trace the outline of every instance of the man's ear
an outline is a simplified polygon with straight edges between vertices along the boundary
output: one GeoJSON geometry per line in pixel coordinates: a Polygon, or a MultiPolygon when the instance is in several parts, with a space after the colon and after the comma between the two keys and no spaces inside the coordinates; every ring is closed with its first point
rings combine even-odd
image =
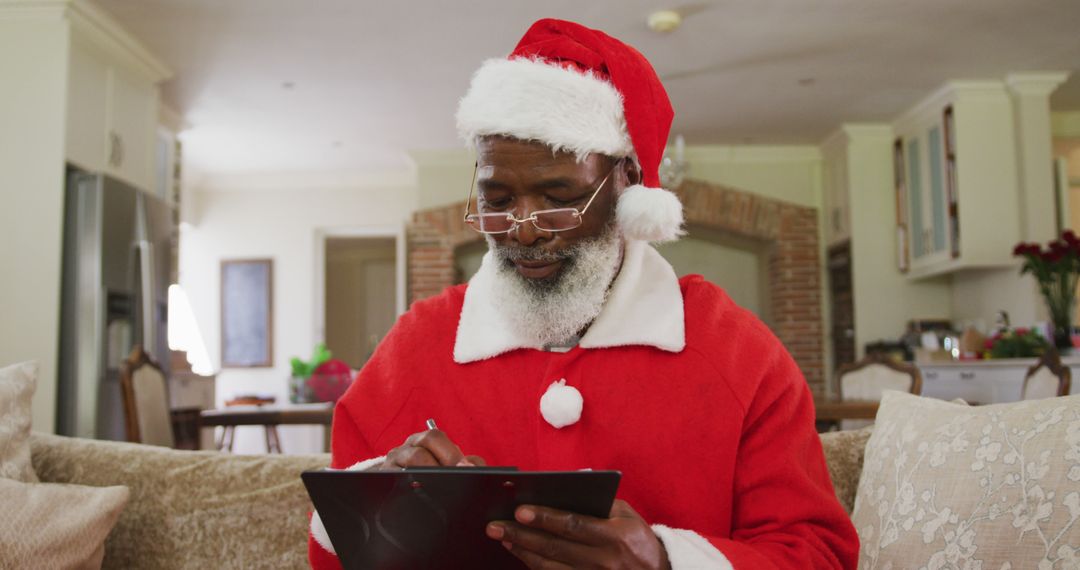
{"type": "Polygon", "coordinates": [[[641,183],[642,178],[640,168],[635,160],[631,157],[623,158],[620,167],[622,173],[623,183],[622,188],[626,188],[641,183]]]}

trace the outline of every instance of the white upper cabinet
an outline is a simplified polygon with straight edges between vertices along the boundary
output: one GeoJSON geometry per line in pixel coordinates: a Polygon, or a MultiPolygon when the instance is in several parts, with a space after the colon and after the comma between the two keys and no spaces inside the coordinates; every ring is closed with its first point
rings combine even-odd
{"type": "Polygon", "coordinates": [[[894,123],[894,173],[897,208],[897,247],[900,269],[915,279],[966,269],[1005,267],[1016,265],[1011,252],[1020,238],[1019,197],[1017,178],[1016,140],[1011,101],[1003,82],[954,82],[921,103],[894,123]]]}
{"type": "Polygon", "coordinates": [[[76,1],[67,6],[67,16],[70,23],[70,43],[67,102],[66,156],[68,161],[87,170],[106,173],[149,192],[153,192],[155,179],[155,152],[159,97],[158,84],[169,76],[169,70],[109,18],[91,5],[76,1]]]}
{"type": "Polygon", "coordinates": [[[147,191],[154,191],[154,161],[156,141],[158,94],[156,86],[146,80],[119,68],[114,68],[110,76],[111,82],[110,104],[108,110],[109,121],[107,151],[107,171],[147,191]]]}
{"type": "Polygon", "coordinates": [[[67,103],[67,130],[66,149],[68,160],[81,167],[96,171],[104,171],[106,149],[107,117],[105,111],[108,107],[109,79],[109,67],[102,57],[95,57],[90,47],[73,42],[70,58],[67,103]]]}

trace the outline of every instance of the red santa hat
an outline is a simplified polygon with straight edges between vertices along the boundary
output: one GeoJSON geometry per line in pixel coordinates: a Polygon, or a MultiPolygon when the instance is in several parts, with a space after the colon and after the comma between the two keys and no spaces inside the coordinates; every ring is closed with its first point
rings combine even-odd
{"type": "Polygon", "coordinates": [[[674,113],[665,90],[651,65],[637,50],[603,33],[566,20],[542,19],[533,24],[507,59],[487,60],[474,75],[468,91],[460,102],[456,120],[459,133],[470,145],[482,136],[499,135],[542,142],[556,150],[575,153],[579,158],[593,152],[615,157],[635,157],[641,169],[642,181],[624,190],[616,206],[616,220],[625,237],[654,242],[675,240],[682,234],[683,210],[676,194],[661,188],[658,171],[674,113]]]}

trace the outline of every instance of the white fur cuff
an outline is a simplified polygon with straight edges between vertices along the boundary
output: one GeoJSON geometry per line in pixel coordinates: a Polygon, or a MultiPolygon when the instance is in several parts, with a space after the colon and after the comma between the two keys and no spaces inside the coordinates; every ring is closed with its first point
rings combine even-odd
{"type": "Polygon", "coordinates": [[[652,525],[652,529],[665,547],[672,570],[733,570],[733,566],[725,556],[702,536],[690,530],[675,529],[662,525],[652,525]]]}
{"type": "Polygon", "coordinates": [[[536,58],[489,59],[476,72],[467,93],[460,101],[457,116],[458,134],[472,146],[478,137],[489,135],[503,135],[525,140],[541,141],[554,149],[573,153],[579,157],[589,153],[598,153],[617,157],[630,156],[634,149],[626,128],[622,96],[611,83],[594,75],[547,63],[536,58]]]}
{"type": "MultiPolygon", "coordinates": [[[[310,531],[313,538],[322,548],[331,554],[337,554],[330,540],[325,528],[317,511],[313,511],[310,523],[310,531]]],[[[386,456],[378,457],[359,462],[341,471],[363,471],[383,462],[386,456]]],[[[327,468],[329,471],[334,469],[327,468]]]]}
{"type": "Polygon", "coordinates": [[[626,238],[650,242],[667,242],[676,240],[686,232],[681,229],[684,221],[682,204],[674,193],[660,188],[649,188],[639,184],[626,188],[618,198],[616,209],[616,219],[618,225],[626,238]]]}

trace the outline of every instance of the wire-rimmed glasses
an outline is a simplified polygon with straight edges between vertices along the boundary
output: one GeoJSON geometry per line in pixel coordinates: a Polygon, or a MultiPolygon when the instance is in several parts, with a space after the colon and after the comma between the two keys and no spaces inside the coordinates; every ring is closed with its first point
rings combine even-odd
{"type": "Polygon", "coordinates": [[[476,170],[475,166],[467,200],[464,218],[464,222],[476,231],[485,234],[502,234],[511,232],[519,225],[530,221],[538,230],[548,232],[559,232],[573,229],[580,226],[584,215],[615,170],[617,163],[598,185],[583,208],[579,210],[575,208],[560,208],[534,211],[524,218],[518,219],[511,212],[481,213],[469,214],[469,207],[476,180],[476,170]]]}

